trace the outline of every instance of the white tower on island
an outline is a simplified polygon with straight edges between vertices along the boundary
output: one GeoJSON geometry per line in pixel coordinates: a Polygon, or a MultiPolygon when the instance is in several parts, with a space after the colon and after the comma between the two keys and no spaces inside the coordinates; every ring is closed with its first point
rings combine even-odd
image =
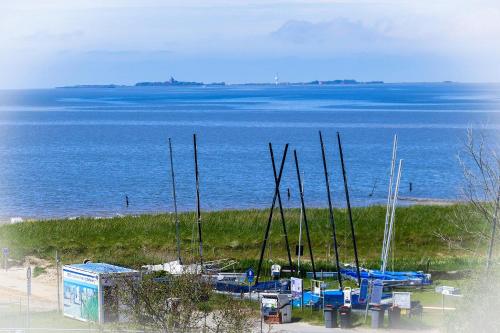
{"type": "Polygon", "coordinates": [[[275,82],[275,85],[278,85],[279,83],[279,78],[278,73],[276,73],[274,78],[275,82]]]}

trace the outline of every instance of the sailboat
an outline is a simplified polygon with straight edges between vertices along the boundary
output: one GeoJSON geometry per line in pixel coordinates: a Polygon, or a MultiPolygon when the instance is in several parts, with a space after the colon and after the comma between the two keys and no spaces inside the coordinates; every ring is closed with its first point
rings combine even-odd
{"type": "Polygon", "coordinates": [[[373,280],[377,279],[382,280],[385,286],[422,286],[432,284],[431,275],[420,271],[393,271],[387,270],[387,266],[391,247],[393,241],[395,227],[396,209],[400,182],[402,173],[403,163],[402,159],[399,160],[397,176],[395,183],[394,181],[397,150],[397,135],[394,136],[391,164],[387,203],[386,208],[384,235],[381,256],[381,265],[380,270],[372,270],[361,268],[357,271],[352,268],[348,268],[342,269],[342,275],[353,280],[366,279],[373,280]]]}

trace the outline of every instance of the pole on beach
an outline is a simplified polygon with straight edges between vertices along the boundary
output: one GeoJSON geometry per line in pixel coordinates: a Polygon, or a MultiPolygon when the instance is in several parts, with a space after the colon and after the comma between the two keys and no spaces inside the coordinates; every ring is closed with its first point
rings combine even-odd
{"type": "Polygon", "coordinates": [[[271,142],[270,144],[269,142],[269,147],[271,158],[274,177],[275,181],[275,185],[277,190],[277,196],[280,214],[285,240],[288,259],[291,272],[292,274],[293,272],[293,266],[288,238],[285,219],[280,192],[278,181],[278,176],[277,174],[275,162],[274,155],[271,142]]]}
{"type": "Polygon", "coordinates": [[[199,253],[201,270],[203,270],[203,249],[202,236],[201,215],[200,204],[199,181],[198,160],[197,151],[197,147],[196,134],[193,134],[194,155],[195,167],[196,194],[196,214],[198,230],[199,248],[199,253]]]}
{"type": "Polygon", "coordinates": [[[57,286],[57,297],[58,309],[58,313],[61,313],[61,305],[60,286],[60,258],[58,254],[58,252],[56,249],[55,254],[56,268],[57,286]]]}
{"type": "MultiPolygon", "coordinates": [[[[284,150],[277,179],[275,181],[275,189],[271,206],[268,220],[265,233],[264,239],[262,244],[259,262],[257,271],[256,280],[256,285],[259,281],[262,265],[263,260],[268,238],[274,210],[276,201],[279,191],[279,187],[287,154],[289,144],[286,144],[284,150]]],[[[269,142],[270,151],[272,151],[272,146],[269,142]]]]}
{"type": "Polygon", "coordinates": [[[335,223],[331,197],[330,186],[326,157],[324,144],[321,131],[319,131],[319,135],[322,153],[322,157],[325,180],[327,194],[329,213],[329,218],[332,231],[333,242],[334,248],[336,265],[337,273],[337,278],[339,283],[339,287],[342,291],[343,286],[340,268],[339,258],[338,251],[338,247],[336,231],[336,227],[335,223]]]}
{"type": "Polygon", "coordinates": [[[27,317],[26,324],[29,332],[30,326],[30,303],[32,275],[31,267],[29,265],[26,272],[27,276],[27,317]]]}
{"type": "Polygon", "coordinates": [[[352,216],[352,213],[348,188],[347,176],[346,174],[342,148],[340,135],[337,131],[337,138],[338,144],[341,163],[343,179],[344,183],[344,188],[348,213],[349,222],[350,222],[351,233],[353,245],[357,275],[357,280],[359,287],[361,284],[361,279],[360,272],[358,255],[357,248],[355,233],[352,216]]]}
{"type": "Polygon", "coordinates": [[[180,229],[178,215],[176,196],[175,175],[174,171],[173,160],[173,152],[172,147],[171,138],[168,139],[169,145],[170,165],[172,184],[172,191],[174,206],[175,221],[176,233],[177,257],[179,264],[182,264],[180,248],[180,229]]]}
{"type": "Polygon", "coordinates": [[[303,217],[304,223],[306,230],[306,234],[308,242],[308,247],[310,255],[311,262],[313,273],[313,278],[316,279],[316,271],[315,267],[313,254],[312,247],[309,230],[307,219],[305,204],[304,199],[304,193],[301,188],[302,180],[301,180],[299,164],[296,150],[294,150],[294,156],[296,168],[298,183],[300,193],[301,205],[303,213],[303,217]]]}

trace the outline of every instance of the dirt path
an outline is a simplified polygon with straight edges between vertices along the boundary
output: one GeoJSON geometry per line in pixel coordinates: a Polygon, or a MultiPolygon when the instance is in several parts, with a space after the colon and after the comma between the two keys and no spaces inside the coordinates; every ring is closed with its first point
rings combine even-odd
{"type": "MultiPolygon", "coordinates": [[[[12,267],[6,272],[2,269],[0,272],[0,303],[5,304],[11,303],[16,304],[22,303],[23,307],[27,301],[27,276],[26,272],[28,265],[22,266],[12,267]]],[[[57,285],[56,272],[54,269],[46,268],[47,272],[39,276],[32,279],[32,294],[30,298],[30,309],[34,311],[48,311],[57,309],[57,285]]],[[[33,272],[35,265],[30,265],[33,272]]],[[[38,262],[36,266],[40,266],[38,262]]]]}

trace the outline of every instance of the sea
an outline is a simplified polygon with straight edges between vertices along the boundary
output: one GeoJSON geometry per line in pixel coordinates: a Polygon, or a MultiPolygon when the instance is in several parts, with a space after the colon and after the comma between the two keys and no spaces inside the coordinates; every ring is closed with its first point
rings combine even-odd
{"type": "Polygon", "coordinates": [[[277,169],[280,165],[285,144],[289,143],[280,190],[284,207],[299,207],[300,199],[294,152],[296,152],[304,185],[305,207],[327,207],[327,201],[319,134],[323,133],[334,207],[345,207],[346,203],[336,134],[340,134],[350,197],[354,206],[386,204],[394,134],[398,136],[397,160],[403,159],[400,195],[402,204],[409,198],[432,200],[460,200],[463,178],[458,158],[462,151],[468,128],[497,140],[500,132],[500,84],[423,83],[407,84],[311,85],[257,85],[85,88],[66,88],[0,91],[0,220],[7,221],[14,217],[25,219],[46,219],[84,216],[109,217],[117,215],[173,212],[173,202],[168,143],[171,137],[178,207],[182,212],[196,210],[196,197],[193,134],[197,135],[201,211],[229,209],[269,208],[273,198],[275,182],[269,148],[272,143],[277,169]]]}

